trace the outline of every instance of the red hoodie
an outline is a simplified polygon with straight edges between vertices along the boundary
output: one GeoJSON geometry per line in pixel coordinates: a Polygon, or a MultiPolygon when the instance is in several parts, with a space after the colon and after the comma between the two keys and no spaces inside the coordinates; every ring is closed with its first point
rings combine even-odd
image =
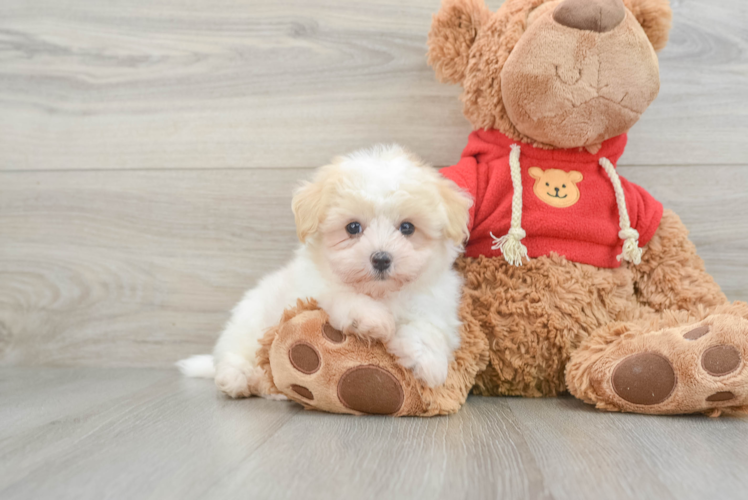
{"type": "MultiPolygon", "coordinates": [[[[613,184],[599,162],[604,156],[614,165],[623,153],[627,140],[626,134],[605,141],[597,154],[592,154],[583,149],[543,150],[522,142],[519,160],[523,187],[522,226],[527,235],[522,241],[531,258],[557,253],[572,261],[607,268],[620,267],[618,257],[622,252],[623,241],[619,237],[619,215],[613,184]]],[[[496,130],[480,130],[473,132],[458,164],[441,170],[442,174],[473,195],[474,204],[470,211],[469,238],[465,253],[469,257],[502,255],[500,250],[492,250],[494,240],[490,233],[498,237],[507,234],[510,228],[513,188],[510,173],[509,157],[511,146],[517,143],[496,130]]],[[[660,223],[663,206],[641,187],[620,178],[632,227],[639,232],[639,246],[643,247],[650,241],[660,223]]]]}

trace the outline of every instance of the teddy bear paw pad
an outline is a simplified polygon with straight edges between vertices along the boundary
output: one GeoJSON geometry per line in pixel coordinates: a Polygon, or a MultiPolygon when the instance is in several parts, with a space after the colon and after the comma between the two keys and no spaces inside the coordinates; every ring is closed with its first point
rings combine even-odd
{"type": "Polygon", "coordinates": [[[316,349],[311,345],[305,342],[300,342],[293,345],[289,350],[289,360],[296,370],[306,374],[310,374],[314,373],[319,369],[321,364],[319,355],[316,349]]]}
{"type": "Polygon", "coordinates": [[[290,388],[296,393],[302,397],[310,401],[314,399],[313,394],[310,390],[305,387],[295,384],[291,384],[290,388]]]}
{"type": "Polygon", "coordinates": [[[684,339],[689,340],[697,340],[710,332],[710,327],[707,325],[703,325],[690,330],[684,335],[684,339]]]}
{"type": "Polygon", "coordinates": [[[632,355],[622,361],[613,372],[612,385],[616,393],[623,399],[631,403],[639,405],[655,405],[663,402],[669,398],[676,386],[676,380],[675,373],[671,364],[666,358],[658,354],[649,352],[632,355]]]}
{"type": "Polygon", "coordinates": [[[741,363],[741,358],[738,349],[730,345],[718,345],[709,348],[704,352],[701,358],[701,364],[705,371],[712,376],[719,377],[727,375],[738,369],[741,363]]]}
{"type": "Polygon", "coordinates": [[[377,366],[370,365],[351,368],[344,373],[338,384],[338,398],[348,408],[362,413],[387,415],[396,413],[402,406],[404,399],[403,389],[398,380],[389,372],[377,366]]]}

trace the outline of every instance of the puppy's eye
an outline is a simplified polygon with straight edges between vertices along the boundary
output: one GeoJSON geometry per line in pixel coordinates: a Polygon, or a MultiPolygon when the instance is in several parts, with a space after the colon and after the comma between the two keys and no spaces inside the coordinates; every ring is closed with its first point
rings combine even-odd
{"type": "Polygon", "coordinates": [[[403,235],[408,236],[413,234],[415,230],[415,226],[412,223],[408,222],[403,222],[400,226],[399,230],[403,235]]]}
{"type": "Polygon", "coordinates": [[[362,232],[362,228],[360,223],[358,222],[351,222],[346,226],[346,230],[348,234],[352,235],[356,235],[362,232]]]}

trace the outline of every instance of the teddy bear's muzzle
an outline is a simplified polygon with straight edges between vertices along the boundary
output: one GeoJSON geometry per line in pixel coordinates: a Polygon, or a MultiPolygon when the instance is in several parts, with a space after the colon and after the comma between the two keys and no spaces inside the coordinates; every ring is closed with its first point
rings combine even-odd
{"type": "Polygon", "coordinates": [[[631,12],[627,11],[620,0],[564,0],[555,8],[534,17],[507,60],[501,72],[502,99],[509,118],[522,134],[540,143],[559,148],[591,147],[628,131],[659,93],[659,69],[656,54],[645,33],[631,12]]]}

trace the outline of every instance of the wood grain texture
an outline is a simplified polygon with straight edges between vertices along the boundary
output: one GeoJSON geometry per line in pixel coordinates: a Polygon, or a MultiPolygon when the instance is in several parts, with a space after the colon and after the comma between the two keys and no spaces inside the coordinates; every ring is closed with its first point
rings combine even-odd
{"type": "MultiPolygon", "coordinates": [[[[334,155],[379,142],[400,142],[439,167],[454,163],[465,143],[469,127],[461,112],[458,88],[438,83],[426,63],[426,36],[440,0],[221,0],[201,3],[190,0],[69,0],[3,0],[0,11],[0,170],[21,170],[314,167],[325,163],[334,155]]],[[[662,94],[631,134],[631,144],[622,165],[744,164],[748,155],[745,132],[748,127],[748,6],[741,0],[673,0],[675,20],[670,44],[661,55],[662,94]]],[[[491,0],[488,5],[495,10],[502,1],[491,0]]]]}
{"type": "Polygon", "coordinates": [[[90,363],[152,365],[156,358],[176,348],[160,362],[174,361],[182,354],[204,351],[216,337],[232,306],[260,276],[288,261],[297,242],[290,206],[291,188],[310,171],[285,170],[125,171],[5,173],[0,181],[0,324],[0,347],[8,363],[40,362],[53,364],[90,363]]]}
{"type": "Polygon", "coordinates": [[[613,413],[602,413],[572,398],[534,399],[514,398],[508,400],[508,406],[523,426],[524,439],[535,457],[554,498],[612,498],[644,498],[676,500],[680,499],[743,498],[748,481],[744,429],[748,419],[711,420],[696,416],[658,417],[613,413]],[[724,477],[724,472],[735,477],[736,483],[724,477]]]}
{"type": "Polygon", "coordinates": [[[0,498],[96,499],[103,498],[206,498],[200,495],[213,481],[232,475],[232,469],[246,459],[293,416],[302,410],[299,406],[255,399],[252,406],[218,397],[210,381],[183,379],[175,371],[133,370],[43,370],[19,369],[0,370],[0,390],[9,403],[0,409],[0,498]]]}
{"type": "MultiPolygon", "coordinates": [[[[189,354],[209,352],[233,305],[261,276],[285,264],[297,243],[290,206],[292,188],[302,179],[311,175],[312,169],[279,169],[148,171],[8,172],[0,175],[0,364],[118,366],[165,366],[189,354]]],[[[622,175],[650,190],[654,196],[681,215],[709,269],[731,299],[748,300],[748,272],[744,255],[748,255],[748,167],[711,166],[707,167],[622,167],[622,175]]]]}
{"type": "Polygon", "coordinates": [[[344,416],[302,411],[295,403],[256,399],[232,401],[218,395],[210,380],[183,379],[174,371],[131,369],[99,369],[1,368],[0,391],[9,403],[0,407],[0,496],[4,499],[201,499],[226,498],[323,499],[437,499],[472,498],[608,500],[655,498],[685,500],[711,498],[742,500],[748,484],[748,419],[710,419],[703,417],[654,417],[600,413],[571,398],[525,399],[471,397],[458,415],[425,419],[344,416]]]}

